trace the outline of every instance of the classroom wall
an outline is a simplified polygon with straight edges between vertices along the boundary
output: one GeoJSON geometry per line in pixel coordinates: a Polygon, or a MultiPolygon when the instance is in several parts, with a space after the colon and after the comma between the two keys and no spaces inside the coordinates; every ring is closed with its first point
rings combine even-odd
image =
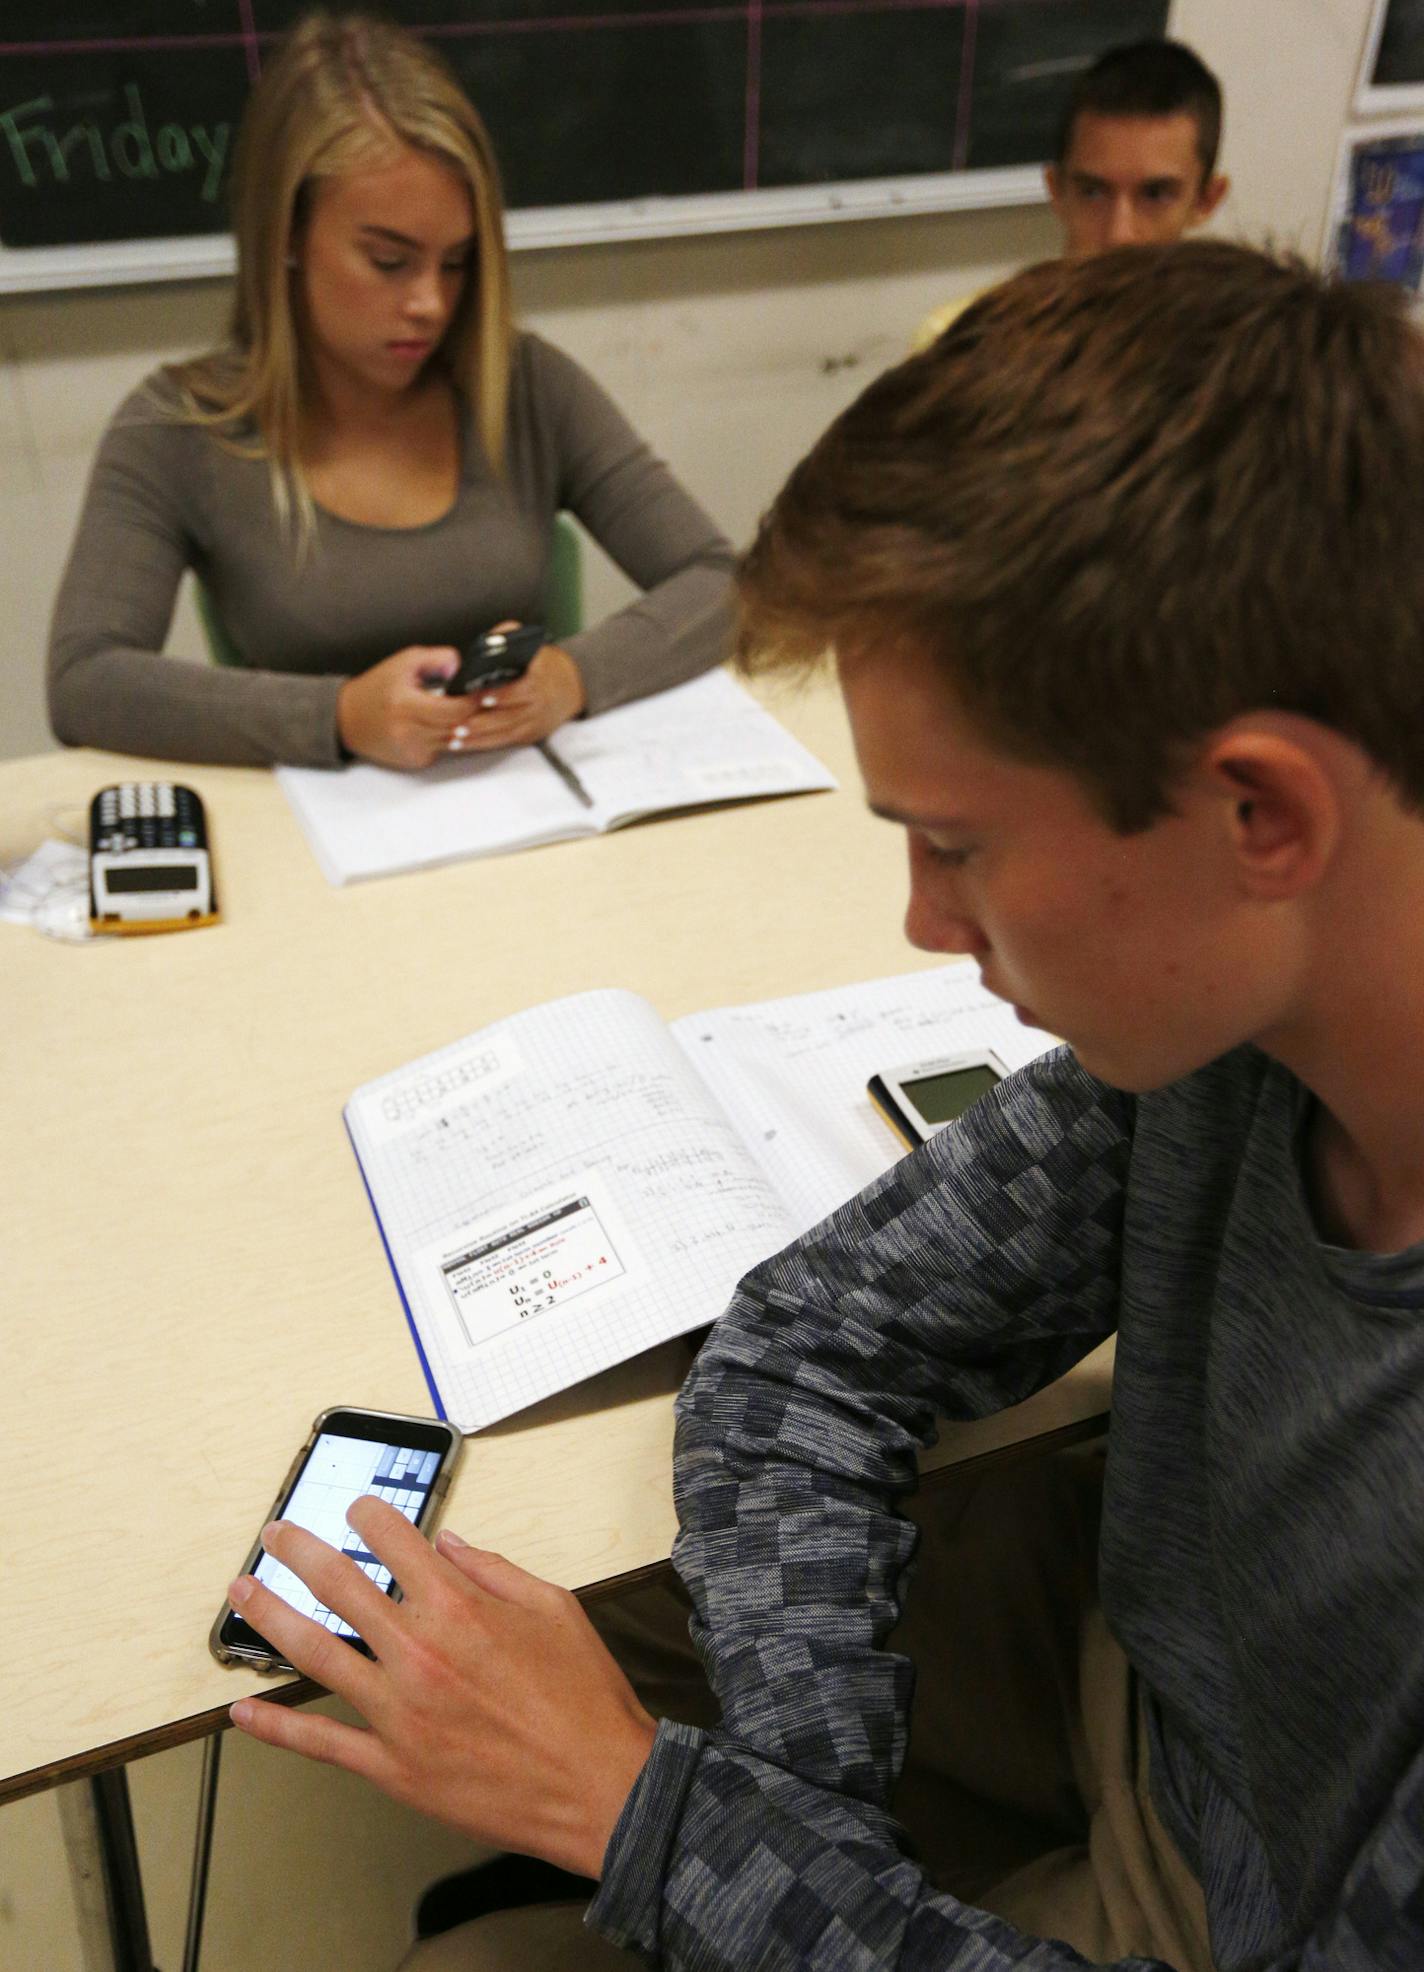
{"type": "MultiPolygon", "coordinates": [[[[793,461],[869,377],[900,354],[920,317],[948,296],[972,292],[1057,246],[1048,213],[1043,208],[843,224],[515,256],[517,292],[523,319],[569,349],[592,369],[734,537],[742,540],[793,461]]],[[[47,619],[95,443],[115,403],[156,363],[199,348],[219,335],[227,306],[226,284],[215,282],[7,299],[0,308],[0,758],[48,747],[41,678],[47,619]]],[[[1317,252],[1335,161],[1371,0],[1177,0],[1172,30],[1198,47],[1222,76],[1229,106],[1225,161],[1235,185],[1216,230],[1317,252]]],[[[622,592],[611,570],[594,565],[589,605],[604,608],[622,592]]],[[[171,645],[192,654],[202,647],[187,603],[180,607],[171,645]]]]}

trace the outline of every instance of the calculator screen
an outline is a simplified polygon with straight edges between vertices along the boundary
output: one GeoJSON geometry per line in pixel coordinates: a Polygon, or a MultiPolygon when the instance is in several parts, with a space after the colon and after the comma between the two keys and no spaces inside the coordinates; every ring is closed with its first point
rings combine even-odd
{"type": "Polygon", "coordinates": [[[132,867],[110,864],[105,873],[105,884],[110,894],[146,892],[189,891],[199,888],[197,866],[147,865],[132,867]]]}
{"type": "MultiPolygon", "coordinates": [[[[318,1437],[278,1517],[308,1529],[353,1559],[382,1591],[390,1588],[391,1573],[365,1549],[360,1539],[346,1524],[346,1512],[355,1499],[369,1493],[384,1499],[417,1525],[440,1466],[440,1452],[324,1432],[318,1437]]],[[[252,1573],[303,1615],[310,1616],[335,1634],[350,1638],[356,1632],[321,1604],[297,1576],[264,1551],[252,1573]]]]}
{"type": "Polygon", "coordinates": [[[1001,1077],[988,1065],[976,1065],[962,1069],[944,1072],[902,1083],[903,1091],[927,1122],[936,1125],[953,1120],[994,1086],[1001,1077]]]}

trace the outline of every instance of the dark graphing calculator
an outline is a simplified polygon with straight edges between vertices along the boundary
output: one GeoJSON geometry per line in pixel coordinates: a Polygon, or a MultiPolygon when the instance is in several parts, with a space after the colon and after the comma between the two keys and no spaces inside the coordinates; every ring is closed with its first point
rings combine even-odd
{"type": "Polygon", "coordinates": [[[95,933],[146,933],[182,929],[215,923],[219,916],[212,872],[205,815],[200,797],[189,787],[168,782],[132,782],[105,786],[94,796],[89,809],[90,925],[95,933]]]}

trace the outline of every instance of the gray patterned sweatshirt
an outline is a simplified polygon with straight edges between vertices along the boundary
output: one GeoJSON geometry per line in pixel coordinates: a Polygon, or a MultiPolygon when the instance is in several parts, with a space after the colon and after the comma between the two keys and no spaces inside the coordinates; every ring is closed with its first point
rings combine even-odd
{"type": "Polygon", "coordinates": [[[670,1967],[1068,1969],[1082,1959],[934,1890],[904,1849],[888,1805],[905,1746],[909,1666],[880,1647],[894,1622],[914,1532],[896,1510],[936,1417],[980,1417],[1019,1400],[1064,1372],[1114,1328],[1119,1338],[1101,1553],[1103,1605],[1153,1701],[1153,1799],[1205,1889],[1214,1957],[1225,1972],[1399,1972],[1424,1966],[1424,1248],[1383,1257],[1322,1244],[1303,1194],[1296,1146],[1309,1098],[1288,1073],[1246,1049],[1159,1093],[1132,1099],[1091,1080],[1064,1051],[1032,1065],[819,1227],[749,1275],[701,1354],[678,1405],[676,1561],[696,1604],[695,1636],[724,1709],[713,1733],[665,1723],[614,1832],[590,1923],[670,1967]]]}

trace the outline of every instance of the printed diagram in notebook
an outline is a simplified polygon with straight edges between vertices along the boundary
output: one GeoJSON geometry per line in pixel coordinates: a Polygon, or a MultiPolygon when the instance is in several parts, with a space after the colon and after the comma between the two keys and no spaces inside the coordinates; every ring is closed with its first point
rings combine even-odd
{"type": "Polygon", "coordinates": [[[497,1213],[491,1221],[475,1224],[457,1242],[442,1241],[416,1258],[417,1268],[441,1280],[459,1340],[467,1349],[626,1278],[632,1251],[630,1234],[621,1225],[601,1177],[592,1173],[572,1189],[564,1185],[542,1198],[525,1200],[515,1213],[497,1213]]]}

